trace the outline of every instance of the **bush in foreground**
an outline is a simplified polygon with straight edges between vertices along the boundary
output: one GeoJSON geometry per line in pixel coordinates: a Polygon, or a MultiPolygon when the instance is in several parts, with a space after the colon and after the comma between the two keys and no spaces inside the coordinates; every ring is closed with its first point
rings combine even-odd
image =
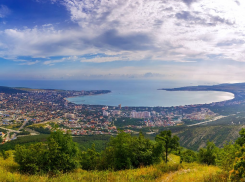
{"type": "Polygon", "coordinates": [[[54,172],[52,173],[66,172],[74,169],[79,166],[78,158],[79,150],[75,142],[72,141],[72,137],[68,134],[63,135],[62,131],[51,132],[51,136],[48,139],[47,144],[39,143],[30,145],[29,147],[17,145],[15,151],[15,155],[14,159],[20,166],[20,170],[24,172],[32,174],[40,172],[54,172]]]}

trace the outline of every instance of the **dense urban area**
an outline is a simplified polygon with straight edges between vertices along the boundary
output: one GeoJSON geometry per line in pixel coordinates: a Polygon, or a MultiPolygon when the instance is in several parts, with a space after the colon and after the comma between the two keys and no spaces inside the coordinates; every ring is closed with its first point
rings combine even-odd
{"type": "MultiPolygon", "coordinates": [[[[54,128],[62,130],[64,133],[69,132],[73,135],[116,135],[120,129],[127,133],[137,133],[142,130],[150,135],[156,133],[160,127],[166,127],[186,125],[189,126],[201,124],[214,121],[226,117],[219,112],[215,112],[215,108],[219,108],[217,111],[226,106],[237,105],[244,103],[243,94],[239,92],[240,100],[236,97],[232,100],[208,104],[189,105],[174,107],[121,107],[120,103],[116,106],[107,106],[77,105],[68,101],[66,98],[79,96],[83,96],[101,94],[109,94],[110,90],[84,91],[47,90],[31,89],[14,89],[6,92],[6,87],[4,92],[0,93],[0,128],[2,131],[0,134],[4,139],[5,142],[15,139],[19,136],[28,135],[37,135],[41,133],[49,134],[54,128]]],[[[238,95],[238,93],[233,94],[238,95]]]]}

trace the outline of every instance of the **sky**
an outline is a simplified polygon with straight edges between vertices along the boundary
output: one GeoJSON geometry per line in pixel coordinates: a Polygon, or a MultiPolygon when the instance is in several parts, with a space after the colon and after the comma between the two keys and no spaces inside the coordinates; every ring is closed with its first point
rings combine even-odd
{"type": "Polygon", "coordinates": [[[245,82],[245,1],[240,0],[109,0],[0,0],[0,80],[25,80],[29,79],[38,80],[55,80],[114,79],[156,79],[180,81],[187,80],[213,81],[222,83],[235,82],[245,82]]]}

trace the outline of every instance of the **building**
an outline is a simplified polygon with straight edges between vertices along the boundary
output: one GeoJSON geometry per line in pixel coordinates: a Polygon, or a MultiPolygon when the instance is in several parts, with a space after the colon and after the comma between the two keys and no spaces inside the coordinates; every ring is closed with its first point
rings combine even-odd
{"type": "Polygon", "coordinates": [[[114,110],[110,113],[113,115],[120,115],[121,113],[121,111],[119,110],[114,110]]]}
{"type": "Polygon", "coordinates": [[[141,112],[132,111],[130,115],[132,118],[150,118],[151,117],[151,113],[147,111],[141,112]]]}
{"type": "Polygon", "coordinates": [[[109,116],[109,113],[107,111],[103,111],[103,116],[109,116]]]}
{"type": "Polygon", "coordinates": [[[65,118],[71,119],[75,119],[76,118],[75,114],[66,113],[65,116],[65,118]]]}

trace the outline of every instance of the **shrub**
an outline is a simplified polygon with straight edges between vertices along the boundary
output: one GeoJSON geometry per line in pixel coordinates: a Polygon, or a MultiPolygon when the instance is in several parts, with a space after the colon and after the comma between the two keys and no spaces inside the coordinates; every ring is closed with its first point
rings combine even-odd
{"type": "Polygon", "coordinates": [[[17,145],[14,159],[20,166],[20,170],[24,172],[31,173],[31,174],[41,172],[51,172],[55,173],[62,172],[66,172],[77,168],[79,164],[78,159],[78,148],[74,142],[72,141],[72,137],[68,134],[64,135],[61,131],[57,131],[51,133],[50,137],[48,138],[47,145],[40,143],[30,145],[29,147],[17,145]]]}
{"type": "Polygon", "coordinates": [[[191,163],[197,161],[197,154],[193,151],[188,149],[182,152],[181,153],[180,157],[181,163],[183,161],[184,162],[191,163]]]}
{"type": "Polygon", "coordinates": [[[47,146],[45,146],[41,143],[36,143],[38,144],[31,144],[29,147],[17,145],[15,149],[16,152],[15,153],[14,159],[20,166],[20,170],[23,172],[33,174],[40,172],[42,172],[47,171],[48,165],[48,153],[47,146]]]}
{"type": "Polygon", "coordinates": [[[1,151],[0,153],[4,160],[8,159],[9,158],[11,154],[10,151],[6,151],[2,150],[1,151]]]}
{"type": "Polygon", "coordinates": [[[233,170],[230,171],[230,179],[233,181],[240,181],[241,178],[245,178],[245,146],[242,146],[238,152],[236,152],[234,166],[233,165],[233,170]]]}
{"type": "Polygon", "coordinates": [[[142,166],[145,166],[150,165],[159,161],[160,161],[160,155],[162,152],[162,145],[157,144],[159,143],[154,144],[150,140],[145,138],[141,132],[138,137],[133,137],[129,134],[122,132],[120,132],[116,137],[112,137],[109,143],[108,142],[108,147],[102,153],[101,160],[99,165],[99,169],[112,169],[117,170],[135,168],[142,166]]]}
{"type": "Polygon", "coordinates": [[[100,160],[100,153],[96,152],[94,143],[91,148],[92,149],[88,149],[86,152],[82,152],[81,155],[80,163],[82,168],[82,169],[87,170],[94,170],[96,169],[98,164],[100,160]]]}
{"type": "Polygon", "coordinates": [[[229,172],[231,170],[232,170],[236,155],[237,151],[239,151],[240,146],[236,144],[228,143],[229,144],[225,144],[224,147],[217,152],[216,163],[219,167],[221,167],[224,171],[229,172]]]}
{"type": "Polygon", "coordinates": [[[213,142],[207,142],[207,147],[205,148],[201,148],[199,151],[198,157],[200,162],[203,163],[207,164],[208,165],[214,165],[215,163],[216,156],[215,152],[217,151],[217,148],[213,142]]]}

